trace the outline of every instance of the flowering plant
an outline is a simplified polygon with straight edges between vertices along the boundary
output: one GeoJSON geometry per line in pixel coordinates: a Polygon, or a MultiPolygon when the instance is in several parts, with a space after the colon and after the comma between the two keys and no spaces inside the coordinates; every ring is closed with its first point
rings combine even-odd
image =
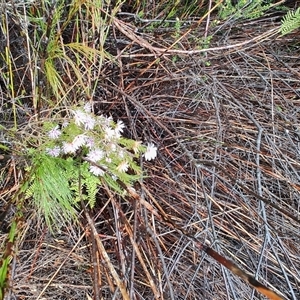
{"type": "Polygon", "coordinates": [[[43,127],[42,140],[36,148],[30,149],[29,153],[32,159],[32,164],[29,169],[30,175],[27,182],[26,193],[27,198],[32,197],[38,209],[45,217],[48,226],[61,224],[72,220],[76,215],[76,205],[80,199],[87,200],[90,206],[94,206],[99,186],[105,184],[112,189],[122,195],[124,191],[123,185],[130,186],[142,176],[142,170],[135,160],[143,155],[146,161],[156,158],[157,150],[154,144],[143,145],[140,141],[129,139],[122,136],[125,125],[121,120],[114,122],[111,117],[102,116],[95,116],[89,103],[82,107],[78,107],[71,110],[71,117],[67,118],[60,122],[54,118],[53,122],[45,122],[43,127]]]}

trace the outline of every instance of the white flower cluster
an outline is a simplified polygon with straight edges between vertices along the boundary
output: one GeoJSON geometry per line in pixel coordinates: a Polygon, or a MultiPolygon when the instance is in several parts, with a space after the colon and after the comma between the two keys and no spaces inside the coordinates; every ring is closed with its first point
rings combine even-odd
{"type": "Polygon", "coordinates": [[[96,176],[103,176],[107,170],[114,174],[127,172],[134,162],[133,159],[138,157],[143,152],[145,160],[149,161],[153,159],[157,156],[157,148],[153,143],[143,146],[141,142],[123,138],[122,135],[125,125],[121,120],[114,122],[111,117],[102,116],[95,116],[92,112],[90,103],[86,103],[83,108],[77,108],[72,111],[73,117],[69,122],[64,122],[60,128],[57,124],[52,125],[52,129],[48,133],[49,141],[45,150],[48,155],[55,157],[62,155],[74,155],[79,151],[90,164],[89,171],[96,176]]]}

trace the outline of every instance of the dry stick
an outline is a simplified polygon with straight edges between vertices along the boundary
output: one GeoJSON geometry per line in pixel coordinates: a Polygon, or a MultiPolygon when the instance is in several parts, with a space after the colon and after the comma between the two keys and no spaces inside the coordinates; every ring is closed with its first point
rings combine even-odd
{"type": "MultiPolygon", "coordinates": [[[[257,281],[252,275],[248,274],[233,263],[222,256],[209,247],[202,244],[193,236],[192,236],[182,228],[178,227],[164,212],[156,203],[159,213],[147,202],[140,197],[133,188],[127,186],[119,182],[129,193],[135,200],[140,201],[142,205],[144,205],[159,219],[170,225],[174,229],[194,241],[199,249],[203,251],[227,268],[236,275],[242,278],[258,291],[272,300],[284,300],[284,298],[257,281]]],[[[174,135],[171,131],[154,116],[138,101],[133,97],[128,95],[117,88],[103,84],[104,87],[110,88],[120,93],[125,96],[135,105],[143,111],[167,132],[170,136],[174,138],[188,156],[191,161],[195,166],[206,165],[213,166],[225,172],[231,181],[237,184],[246,191],[260,200],[272,206],[294,220],[300,223],[300,220],[275,204],[250,190],[243,185],[238,183],[235,179],[230,176],[226,170],[215,163],[210,161],[201,160],[197,160],[193,157],[185,146],[174,135]]]]}
{"type": "Polygon", "coordinates": [[[94,296],[94,300],[99,300],[101,299],[100,295],[99,282],[99,278],[100,274],[99,269],[99,263],[98,265],[99,260],[97,258],[97,249],[94,237],[92,236],[90,237],[92,246],[91,251],[92,260],[93,266],[93,280],[94,296]]]}
{"type": "MultiPolygon", "coordinates": [[[[135,249],[134,248],[131,254],[131,261],[130,280],[130,286],[129,290],[130,298],[133,299],[134,287],[135,266],[136,254],[135,249]]],[[[133,235],[133,239],[136,240],[137,240],[137,224],[138,220],[137,217],[137,210],[139,206],[136,202],[133,207],[134,211],[134,216],[133,235]]]]}
{"type": "MultiPolygon", "coordinates": [[[[150,273],[149,272],[147,267],[143,259],[142,254],[134,238],[133,232],[131,227],[127,219],[122,210],[117,202],[113,203],[118,207],[120,216],[125,224],[125,227],[129,237],[132,245],[133,245],[134,250],[143,268],[152,290],[154,294],[155,299],[159,299],[160,297],[160,293],[157,289],[153,279],[150,273]]],[[[130,190],[134,190],[130,187],[127,188],[127,186],[121,182],[120,183],[123,187],[129,191],[130,190]]],[[[153,209],[149,203],[148,204],[147,209],[151,210],[153,209]]],[[[110,197],[112,197],[112,195],[109,189],[107,187],[107,193],[108,191],[110,197]]],[[[146,201],[140,201],[141,204],[146,204],[146,201]]]]}
{"type": "Polygon", "coordinates": [[[113,266],[107,253],[104,246],[99,237],[93,221],[85,209],[85,215],[87,219],[89,225],[91,229],[99,250],[104,260],[106,266],[109,270],[115,281],[117,286],[119,287],[124,300],[130,300],[129,296],[126,290],[126,288],[124,284],[119,277],[118,274],[113,266]]]}

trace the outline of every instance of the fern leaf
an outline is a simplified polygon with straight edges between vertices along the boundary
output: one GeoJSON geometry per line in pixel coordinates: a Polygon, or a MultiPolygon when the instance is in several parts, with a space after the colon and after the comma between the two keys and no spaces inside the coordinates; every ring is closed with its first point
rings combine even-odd
{"type": "Polygon", "coordinates": [[[284,35],[285,35],[300,27],[300,7],[295,11],[289,11],[283,18],[280,30],[283,36],[284,35]]]}
{"type": "Polygon", "coordinates": [[[89,166],[87,162],[84,162],[81,166],[82,185],[84,185],[86,190],[86,196],[84,200],[87,200],[89,206],[92,208],[95,206],[96,199],[96,195],[99,189],[100,181],[99,177],[94,176],[89,170],[89,166]]]}
{"type": "MultiPolygon", "coordinates": [[[[69,162],[63,159],[50,157],[46,155],[39,155],[37,158],[33,159],[33,166],[30,179],[30,182],[25,194],[27,198],[32,197],[34,204],[40,215],[43,215],[49,228],[55,227],[59,227],[74,220],[75,216],[74,201],[72,193],[69,187],[69,179],[66,175],[66,169],[70,168],[69,162]]],[[[76,172],[74,172],[72,176],[76,176],[76,172]]]]}

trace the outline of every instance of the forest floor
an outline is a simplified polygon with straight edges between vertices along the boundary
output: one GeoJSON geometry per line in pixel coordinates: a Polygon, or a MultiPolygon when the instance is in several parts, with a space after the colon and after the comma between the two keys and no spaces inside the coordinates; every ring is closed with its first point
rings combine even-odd
{"type": "MultiPolygon", "coordinates": [[[[198,249],[193,242],[156,215],[153,211],[161,211],[176,224],[254,276],[261,282],[289,299],[300,299],[300,85],[300,51],[299,30],[282,37],[278,31],[284,11],[271,10],[262,17],[248,20],[229,18],[225,21],[218,20],[213,12],[209,19],[190,18],[178,29],[162,20],[159,26],[153,21],[140,18],[129,4],[116,14],[105,42],[106,49],[115,60],[103,62],[91,101],[96,112],[107,114],[126,123],[126,136],[155,144],[158,148],[158,156],[154,161],[142,163],[147,176],[134,188],[145,202],[123,199],[105,189],[99,189],[96,206],[88,211],[94,223],[101,245],[91,230],[83,213],[80,224],[64,227],[53,235],[29,203],[19,228],[18,238],[14,248],[5,299],[124,299],[112,271],[116,272],[131,299],[263,299],[261,295],[245,282],[198,249]]],[[[8,153],[2,152],[0,161],[2,178],[1,207],[5,206],[16,191],[24,170],[8,153]]],[[[2,80],[1,87],[1,117],[6,128],[14,117],[8,117],[10,100],[2,80]]],[[[21,127],[30,121],[28,114],[32,109],[29,97],[18,105],[18,121],[21,127]]],[[[13,204],[5,218],[8,223],[15,211],[13,204]]],[[[11,30],[18,36],[18,28],[11,18],[11,30]]],[[[0,238],[3,246],[8,234],[3,229],[0,238]]],[[[20,84],[26,86],[31,83],[19,75],[20,84]]],[[[21,63],[16,59],[15,66],[21,63]]]]}

